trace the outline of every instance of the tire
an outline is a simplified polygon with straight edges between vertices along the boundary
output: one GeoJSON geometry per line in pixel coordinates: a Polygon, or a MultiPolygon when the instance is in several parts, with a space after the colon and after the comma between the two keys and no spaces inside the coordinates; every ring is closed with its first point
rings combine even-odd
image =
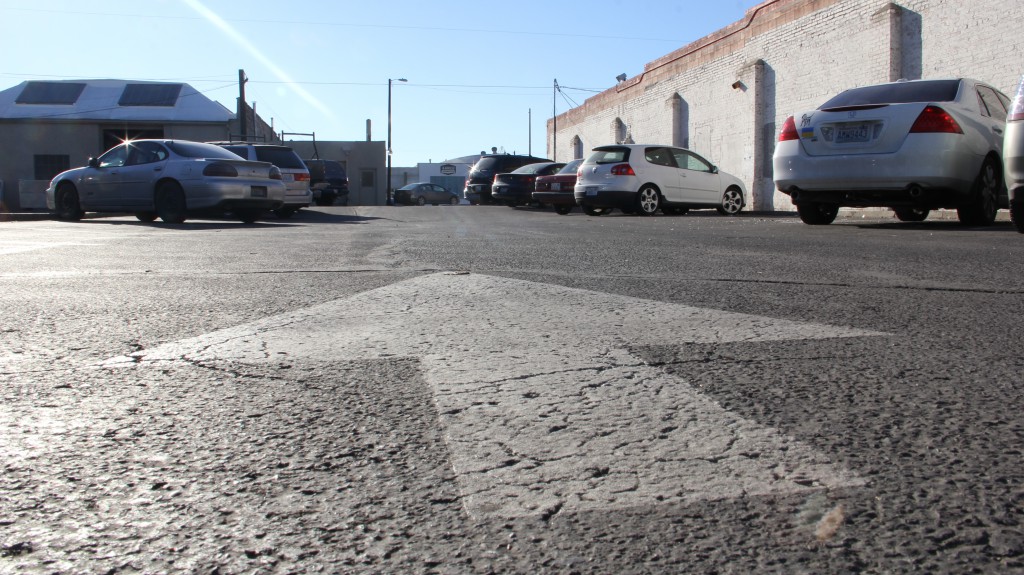
{"type": "Polygon", "coordinates": [[[921,222],[927,219],[930,212],[930,210],[923,208],[902,208],[898,209],[894,209],[895,214],[897,219],[903,222],[921,222]]]}
{"type": "Polygon", "coordinates": [[[636,213],[641,216],[652,216],[659,210],[661,202],[659,191],[654,187],[649,185],[641,188],[636,197],[636,213]]]}
{"type": "Polygon", "coordinates": [[[989,226],[995,221],[998,205],[998,193],[1001,186],[1001,176],[996,161],[989,156],[984,162],[977,178],[972,186],[970,203],[957,207],[958,218],[962,224],[973,226],[989,226]]]}
{"type": "Polygon", "coordinates": [[[137,219],[142,222],[152,222],[157,219],[157,215],[155,212],[147,211],[141,211],[134,214],[137,219]]]}
{"type": "Polygon", "coordinates": [[[720,206],[716,209],[720,214],[732,216],[737,214],[743,209],[744,205],[743,196],[739,189],[734,187],[730,187],[724,192],[720,206]]]}
{"type": "Polygon", "coordinates": [[[282,219],[287,219],[292,217],[298,210],[298,208],[293,206],[286,206],[274,210],[275,215],[282,219]]]}
{"type": "Polygon", "coordinates": [[[572,211],[573,205],[555,205],[554,208],[555,212],[560,215],[568,215],[572,211]]]}
{"type": "Polygon", "coordinates": [[[1010,202],[1010,218],[1019,233],[1024,233],[1024,201],[1018,200],[1010,202]]]}
{"type": "Polygon", "coordinates": [[[76,188],[68,182],[60,185],[56,193],[55,204],[55,213],[58,219],[69,221],[80,221],[84,214],[81,208],[78,194],[76,188]]]}
{"type": "Polygon", "coordinates": [[[455,206],[460,204],[460,202],[459,198],[453,196],[450,200],[449,203],[450,205],[455,206]]]}
{"type": "Polygon", "coordinates": [[[170,181],[166,181],[159,184],[156,190],[155,200],[156,213],[164,223],[181,224],[186,220],[187,212],[187,206],[184,193],[179,184],[170,181]]]}
{"type": "Polygon", "coordinates": [[[424,197],[420,196],[421,197],[416,198],[416,205],[421,206],[425,206],[426,202],[424,197]]]}
{"type": "Polygon", "coordinates": [[[798,203],[796,206],[799,217],[805,224],[812,225],[827,225],[832,223],[837,216],[839,208],[838,204],[814,203],[798,203]]]}

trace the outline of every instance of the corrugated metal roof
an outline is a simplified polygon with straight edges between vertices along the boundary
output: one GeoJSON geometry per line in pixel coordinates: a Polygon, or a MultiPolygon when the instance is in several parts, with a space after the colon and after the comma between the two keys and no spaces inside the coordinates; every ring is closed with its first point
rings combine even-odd
{"type": "Polygon", "coordinates": [[[107,79],[102,80],[28,81],[0,92],[0,119],[36,119],[54,121],[68,120],[119,121],[205,122],[223,123],[235,118],[235,114],[219,103],[206,97],[187,84],[163,82],[143,82],[107,79]],[[70,100],[76,84],[85,86],[72,103],[50,103],[70,100]],[[154,93],[150,97],[153,105],[138,104],[140,94],[154,93]],[[129,98],[125,102],[132,105],[121,105],[127,89],[129,98]],[[176,100],[170,102],[176,92],[176,100]]]}

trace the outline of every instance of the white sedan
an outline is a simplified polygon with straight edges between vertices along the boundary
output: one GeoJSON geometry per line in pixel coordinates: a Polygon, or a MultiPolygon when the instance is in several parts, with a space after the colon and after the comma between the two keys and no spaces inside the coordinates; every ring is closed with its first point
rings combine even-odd
{"type": "Polygon", "coordinates": [[[831,224],[841,207],[891,207],[901,221],[923,221],[933,209],[956,208],[961,222],[968,225],[989,225],[994,221],[998,207],[1008,207],[1002,175],[1002,145],[1009,98],[991,86],[969,79],[954,79],[903,81],[860,87],[844,91],[815,109],[788,118],[781,131],[773,159],[774,181],[778,190],[790,196],[803,222],[814,225],[831,224]]]}
{"type": "Polygon", "coordinates": [[[579,168],[573,194],[577,204],[589,215],[602,215],[614,208],[644,216],[653,215],[660,209],[664,214],[684,214],[690,209],[713,208],[726,215],[736,215],[745,205],[745,189],[742,182],[736,177],[720,171],[717,166],[691,150],[661,145],[623,144],[597,147],[579,168]]]}
{"type": "Polygon", "coordinates": [[[233,153],[215,145],[181,140],[133,140],[114,146],[98,158],[91,158],[86,166],[62,172],[52,180],[46,192],[47,207],[61,220],[79,220],[85,212],[133,212],[140,221],[152,222],[158,217],[169,223],[182,223],[190,213],[207,212],[218,214],[230,212],[246,223],[251,223],[267,211],[281,207],[285,196],[285,187],[280,170],[270,163],[245,160],[233,153]]]}

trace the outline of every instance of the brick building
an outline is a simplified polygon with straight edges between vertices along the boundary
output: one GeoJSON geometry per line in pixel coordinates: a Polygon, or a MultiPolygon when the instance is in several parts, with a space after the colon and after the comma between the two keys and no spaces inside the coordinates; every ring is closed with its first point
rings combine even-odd
{"type": "Polygon", "coordinates": [[[564,161],[586,155],[595,146],[617,142],[660,143],[689,147],[709,157],[723,169],[746,181],[750,210],[794,210],[788,196],[774,191],[771,159],[779,128],[790,114],[815,107],[838,92],[851,87],[894,80],[967,76],[991,83],[1011,96],[1024,67],[1020,59],[1024,13],[1018,0],[908,0],[896,3],[877,0],[769,0],[749,10],[743,19],[646,65],[642,74],[625,80],[548,122],[547,147],[549,156],[564,161]]]}

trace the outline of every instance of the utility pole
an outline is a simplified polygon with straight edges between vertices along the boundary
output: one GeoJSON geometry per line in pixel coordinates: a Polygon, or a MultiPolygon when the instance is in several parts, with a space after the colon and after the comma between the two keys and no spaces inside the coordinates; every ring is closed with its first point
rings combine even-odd
{"type": "Polygon", "coordinates": [[[554,79],[553,94],[553,125],[552,156],[552,161],[557,161],[557,115],[556,106],[558,86],[557,79],[554,79]]]}
{"type": "Polygon", "coordinates": [[[248,79],[243,69],[238,70],[239,93],[239,97],[237,109],[237,118],[239,122],[239,128],[241,137],[243,141],[247,141],[247,120],[245,96],[245,84],[248,79]]]}

